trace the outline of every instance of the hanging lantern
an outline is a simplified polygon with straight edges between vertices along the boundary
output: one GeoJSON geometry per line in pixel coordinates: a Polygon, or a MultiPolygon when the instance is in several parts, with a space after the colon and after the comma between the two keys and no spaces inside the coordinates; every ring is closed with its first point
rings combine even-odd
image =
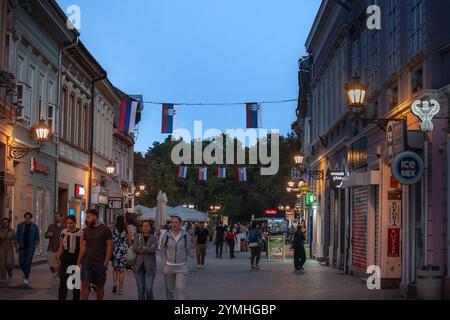
{"type": "Polygon", "coordinates": [[[35,138],[38,143],[48,142],[50,134],[50,129],[48,125],[46,124],[44,119],[42,117],[38,125],[34,127],[35,138]]]}
{"type": "Polygon", "coordinates": [[[114,163],[110,162],[109,162],[106,167],[105,169],[106,169],[107,174],[112,175],[113,175],[115,171],[115,167],[114,163]]]}
{"type": "Polygon", "coordinates": [[[345,89],[346,90],[349,102],[349,108],[352,109],[364,109],[366,105],[365,103],[365,99],[367,94],[368,86],[361,83],[361,79],[359,76],[355,75],[354,77],[353,75],[353,83],[351,84],[346,84],[345,89]]]}

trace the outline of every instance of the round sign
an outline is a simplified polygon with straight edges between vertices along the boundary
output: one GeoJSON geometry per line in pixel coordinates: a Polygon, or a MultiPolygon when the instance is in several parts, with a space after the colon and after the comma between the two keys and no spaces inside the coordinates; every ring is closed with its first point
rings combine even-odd
{"type": "Polygon", "coordinates": [[[392,163],[392,173],[396,180],[405,185],[410,185],[415,184],[420,181],[424,173],[424,165],[423,161],[420,156],[413,152],[403,152],[395,157],[392,163]]]}

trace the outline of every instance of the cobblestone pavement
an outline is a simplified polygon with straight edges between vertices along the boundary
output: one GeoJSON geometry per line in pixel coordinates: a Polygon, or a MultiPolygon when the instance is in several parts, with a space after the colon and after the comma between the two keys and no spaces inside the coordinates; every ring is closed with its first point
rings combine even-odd
{"type": "MultiPolygon", "coordinates": [[[[234,300],[239,299],[266,300],[284,300],[343,299],[358,300],[381,299],[401,299],[399,290],[369,290],[362,284],[361,280],[347,275],[343,275],[333,268],[323,266],[313,260],[307,260],[304,273],[293,272],[292,259],[284,262],[269,262],[263,258],[260,264],[262,271],[253,271],[249,269],[250,264],[247,253],[238,254],[236,259],[230,260],[225,253],[224,259],[215,259],[212,253],[212,245],[210,247],[205,269],[197,271],[194,260],[190,261],[191,272],[188,279],[187,298],[193,300],[234,300]]],[[[30,288],[26,289],[21,286],[22,277],[20,271],[16,270],[13,279],[8,288],[0,288],[0,300],[57,300],[57,285],[46,265],[39,265],[33,267],[30,279],[30,288]]],[[[119,296],[111,293],[112,285],[112,274],[108,275],[105,298],[109,300],[137,300],[136,283],[132,272],[127,272],[123,295],[119,296]]],[[[155,280],[154,289],[155,300],[165,300],[165,295],[163,274],[159,271],[155,280]]]]}

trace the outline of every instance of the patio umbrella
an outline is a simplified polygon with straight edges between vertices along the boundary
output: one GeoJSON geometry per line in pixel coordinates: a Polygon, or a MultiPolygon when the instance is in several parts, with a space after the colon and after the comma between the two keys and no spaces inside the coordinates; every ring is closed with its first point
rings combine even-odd
{"type": "Polygon", "coordinates": [[[167,210],[168,201],[168,197],[167,197],[166,193],[163,193],[163,205],[164,203],[162,214],[162,224],[164,224],[165,225],[168,219],[167,210]]]}
{"type": "Polygon", "coordinates": [[[155,228],[160,231],[161,225],[164,225],[165,223],[164,217],[166,208],[165,209],[166,204],[164,201],[164,196],[162,192],[163,191],[159,191],[157,198],[157,203],[155,221],[155,228]]]}

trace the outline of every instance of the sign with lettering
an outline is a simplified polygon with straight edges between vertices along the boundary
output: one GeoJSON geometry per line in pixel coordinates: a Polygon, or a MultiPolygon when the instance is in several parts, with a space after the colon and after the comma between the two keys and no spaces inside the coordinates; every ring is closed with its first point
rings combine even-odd
{"type": "Polygon", "coordinates": [[[397,192],[393,191],[395,192],[389,192],[388,195],[388,228],[401,228],[401,207],[402,203],[401,198],[401,192],[397,192]]]}
{"type": "Polygon", "coordinates": [[[418,183],[421,179],[423,175],[424,171],[424,164],[420,156],[413,152],[404,152],[395,157],[391,165],[393,175],[397,181],[404,185],[410,185],[418,183]]]}
{"type": "Polygon", "coordinates": [[[36,158],[32,157],[31,158],[31,166],[30,170],[32,173],[37,172],[35,173],[40,173],[45,175],[49,175],[51,170],[50,166],[43,162],[39,162],[36,158]]]}
{"type": "Polygon", "coordinates": [[[110,209],[123,209],[123,202],[122,198],[109,198],[108,205],[110,209]]]}
{"type": "Polygon", "coordinates": [[[389,229],[388,230],[388,257],[392,257],[392,258],[396,257],[400,257],[400,229],[398,228],[391,228],[389,229]]]}
{"type": "Polygon", "coordinates": [[[76,184],[75,187],[75,197],[78,198],[83,198],[85,196],[86,192],[84,186],[76,184]]]}
{"type": "Polygon", "coordinates": [[[265,210],[265,215],[275,215],[277,214],[277,210],[265,210]]]}
{"type": "Polygon", "coordinates": [[[329,171],[329,175],[330,185],[331,188],[341,188],[342,186],[343,181],[344,177],[349,175],[351,173],[344,171],[329,171]]]}

